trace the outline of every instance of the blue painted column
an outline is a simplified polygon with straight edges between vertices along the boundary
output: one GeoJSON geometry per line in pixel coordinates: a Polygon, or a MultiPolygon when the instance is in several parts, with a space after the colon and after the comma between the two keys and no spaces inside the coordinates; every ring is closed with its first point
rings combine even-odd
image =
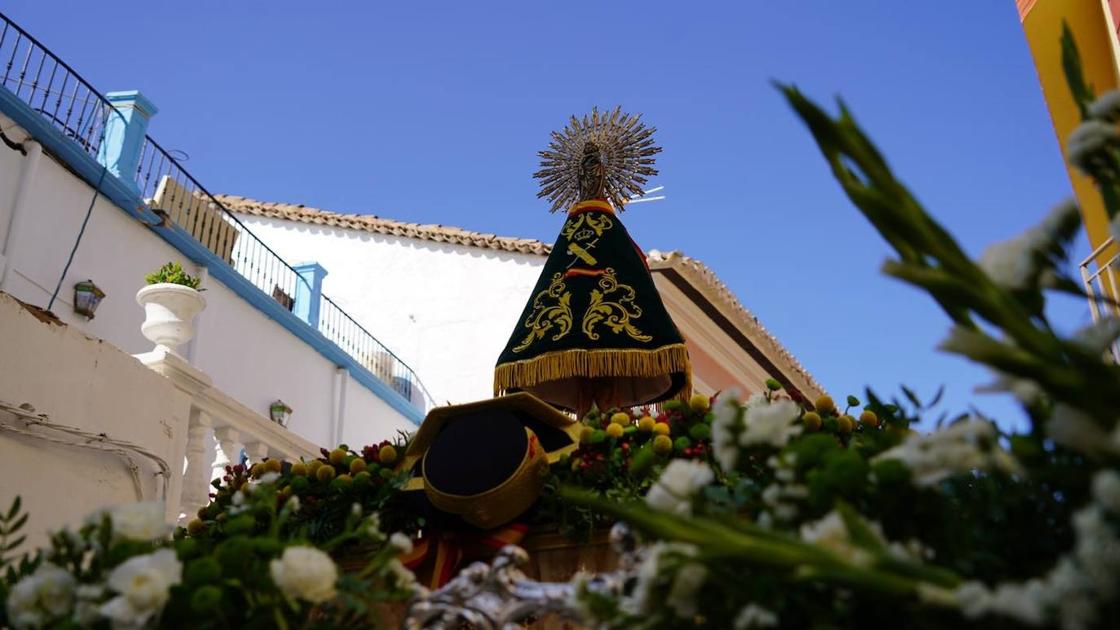
{"type": "Polygon", "coordinates": [[[158,112],[158,108],[137,90],[106,93],[105,98],[117,109],[106,112],[104,136],[98,151],[98,162],[107,167],[109,173],[113,174],[135,192],[141,193],[135,179],[150,118],[158,112]]]}
{"type": "Polygon", "coordinates": [[[328,271],[316,262],[307,262],[293,265],[293,269],[299,274],[303,281],[297,281],[292,312],[314,328],[318,329],[322,282],[328,271]]]}

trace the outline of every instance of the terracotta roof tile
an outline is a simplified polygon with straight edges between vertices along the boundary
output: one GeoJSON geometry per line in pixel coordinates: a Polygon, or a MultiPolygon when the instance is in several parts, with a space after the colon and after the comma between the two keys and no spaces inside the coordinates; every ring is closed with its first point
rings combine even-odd
{"type": "Polygon", "coordinates": [[[233,195],[216,195],[217,200],[232,212],[365,231],[379,234],[528,254],[546,255],[550,252],[551,246],[536,240],[497,236],[444,225],[407,223],[370,215],[344,214],[293,204],[266,202],[233,195]]]}

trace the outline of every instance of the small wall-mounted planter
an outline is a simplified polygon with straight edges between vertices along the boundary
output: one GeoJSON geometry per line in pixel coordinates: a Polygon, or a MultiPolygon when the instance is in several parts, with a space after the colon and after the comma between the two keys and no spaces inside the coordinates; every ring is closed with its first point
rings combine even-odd
{"type": "Polygon", "coordinates": [[[136,301],[145,308],[145,320],[141,327],[141,332],[158,347],[163,347],[173,352],[180,346],[194,337],[193,319],[206,307],[205,298],[195,289],[180,284],[158,283],[143,287],[137,294],[136,301]]]}

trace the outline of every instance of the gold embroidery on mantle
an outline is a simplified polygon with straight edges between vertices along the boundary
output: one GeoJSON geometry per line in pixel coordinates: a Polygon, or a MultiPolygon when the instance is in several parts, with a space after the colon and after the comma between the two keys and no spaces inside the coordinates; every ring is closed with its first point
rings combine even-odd
{"type": "Polygon", "coordinates": [[[552,341],[556,341],[568,334],[574,324],[570,305],[571,295],[570,291],[566,291],[566,286],[562,274],[556,273],[553,277],[549,287],[537,295],[533,301],[533,312],[526,318],[524,326],[531,329],[528,335],[512,351],[516,353],[522,352],[538,340],[544,338],[554,327],[559,329],[552,337],[552,341]],[[549,306],[545,302],[556,301],[549,306]]]}
{"type": "Polygon", "coordinates": [[[636,341],[647,342],[652,340],[652,336],[645,334],[631,323],[631,319],[639,319],[642,314],[641,308],[633,303],[637,293],[631,286],[618,283],[614,269],[608,267],[598,283],[599,289],[592,290],[590,297],[590,305],[582,320],[582,330],[590,340],[598,340],[600,335],[595,329],[601,323],[617,334],[624,333],[636,341]]]}
{"type": "Polygon", "coordinates": [[[568,219],[561,233],[565,239],[582,241],[586,240],[592,236],[601,237],[603,233],[613,227],[614,223],[608,215],[589,212],[584,212],[568,219]]]}

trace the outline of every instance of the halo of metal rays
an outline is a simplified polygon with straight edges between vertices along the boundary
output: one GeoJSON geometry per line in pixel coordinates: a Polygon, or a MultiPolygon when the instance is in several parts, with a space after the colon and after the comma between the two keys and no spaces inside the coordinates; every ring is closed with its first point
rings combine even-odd
{"type": "Polygon", "coordinates": [[[600,113],[597,108],[580,118],[572,116],[567,126],[560,132],[552,132],[549,147],[539,152],[541,168],[534,175],[540,182],[539,198],[548,198],[551,213],[580,201],[580,168],[587,146],[591,144],[598,148],[600,160],[605,169],[605,194],[615,208],[621,211],[630,197],[634,195],[642,196],[647,178],[658,173],[653,156],[662,150],[652,139],[655,129],[640,122],[640,116],[622,112],[620,106],[607,113],[600,113]]]}

